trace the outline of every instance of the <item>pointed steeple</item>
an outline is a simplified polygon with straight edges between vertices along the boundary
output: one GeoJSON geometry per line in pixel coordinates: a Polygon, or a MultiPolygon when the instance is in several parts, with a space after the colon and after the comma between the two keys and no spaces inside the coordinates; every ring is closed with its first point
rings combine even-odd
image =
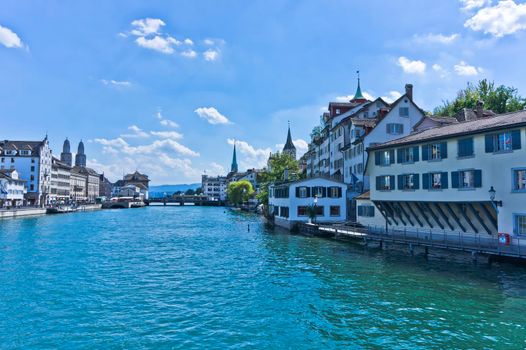
{"type": "Polygon", "coordinates": [[[288,127],[287,139],[283,149],[283,153],[288,154],[295,159],[296,159],[296,149],[293,143],[291,135],[290,126],[290,121],[288,127]]]}
{"type": "Polygon", "coordinates": [[[237,156],[236,153],[236,142],[234,141],[233,155],[231,167],[231,172],[238,172],[237,156]]]}
{"type": "Polygon", "coordinates": [[[358,100],[365,99],[365,98],[362,93],[360,83],[360,78],[359,71],[360,70],[356,71],[357,75],[357,82],[358,80],[357,88],[356,92],[353,98],[353,100],[358,100]]]}

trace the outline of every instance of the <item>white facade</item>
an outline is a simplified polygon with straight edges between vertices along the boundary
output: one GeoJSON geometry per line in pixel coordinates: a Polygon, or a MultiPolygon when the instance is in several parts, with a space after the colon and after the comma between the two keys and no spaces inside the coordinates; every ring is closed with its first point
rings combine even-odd
{"type": "Polygon", "coordinates": [[[55,158],[52,159],[51,181],[50,202],[64,201],[69,201],[70,197],[71,177],[71,167],[55,158]]]}
{"type": "Polygon", "coordinates": [[[518,235],[526,235],[526,112],[522,111],[428,130],[407,137],[372,149],[372,156],[368,164],[367,173],[374,181],[370,193],[371,200],[389,217],[394,216],[389,226],[401,228],[406,227],[433,229],[445,231],[495,234],[499,232],[518,235]],[[492,187],[495,191],[495,201],[491,201],[489,191],[492,187]],[[409,223],[407,216],[412,218],[413,224],[409,223]],[[420,217],[421,225],[414,217],[420,217]]]}
{"type": "Polygon", "coordinates": [[[227,178],[223,176],[218,176],[214,177],[206,175],[202,175],[202,188],[203,194],[207,196],[210,200],[221,201],[225,201],[227,194],[227,178]]]}
{"type": "Polygon", "coordinates": [[[309,221],[308,210],[309,207],[315,206],[317,211],[316,222],[322,223],[343,222],[346,220],[346,191],[347,187],[344,183],[330,179],[329,178],[310,178],[291,182],[277,183],[269,186],[269,213],[273,214],[274,218],[276,224],[290,229],[295,222],[305,222],[309,221]]]}
{"type": "Polygon", "coordinates": [[[23,205],[24,201],[24,196],[27,191],[26,184],[24,180],[20,179],[16,170],[10,171],[0,171],[0,207],[11,206],[19,206],[23,205]]]}

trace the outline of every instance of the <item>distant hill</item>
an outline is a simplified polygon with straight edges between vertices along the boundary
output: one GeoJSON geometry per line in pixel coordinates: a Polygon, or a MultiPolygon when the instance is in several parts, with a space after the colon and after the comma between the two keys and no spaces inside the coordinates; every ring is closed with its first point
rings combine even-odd
{"type": "Polygon", "coordinates": [[[150,186],[149,189],[150,196],[155,197],[156,194],[160,194],[158,195],[161,196],[165,193],[169,194],[173,194],[175,192],[180,191],[184,192],[190,189],[196,190],[197,188],[201,187],[201,183],[195,183],[191,184],[186,184],[166,185],[150,186]]]}

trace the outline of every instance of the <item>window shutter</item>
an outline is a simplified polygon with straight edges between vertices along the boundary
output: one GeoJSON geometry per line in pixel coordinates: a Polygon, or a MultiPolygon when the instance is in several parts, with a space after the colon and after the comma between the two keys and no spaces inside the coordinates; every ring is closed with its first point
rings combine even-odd
{"type": "Polygon", "coordinates": [[[490,153],[494,152],[494,150],[493,135],[491,134],[487,135],[485,135],[485,151],[486,153],[490,153]]]}
{"type": "Polygon", "coordinates": [[[422,174],[422,188],[425,189],[429,189],[430,182],[429,178],[429,174],[427,172],[426,174],[422,174]]]}
{"type": "Polygon", "coordinates": [[[380,151],[375,151],[375,165],[380,165],[380,151]]]}
{"type": "Polygon", "coordinates": [[[338,187],[338,198],[341,198],[342,196],[342,188],[340,187],[338,187]]]}
{"type": "Polygon", "coordinates": [[[475,170],[474,173],[474,184],[476,188],[478,188],[482,187],[482,171],[480,170],[475,170]]]}
{"type": "Polygon", "coordinates": [[[447,142],[444,142],[440,144],[441,153],[441,157],[442,159],[446,159],[447,157],[447,142]]]}
{"type": "Polygon", "coordinates": [[[310,197],[311,197],[311,189],[310,187],[306,187],[306,194],[307,198],[310,197]]]}
{"type": "Polygon", "coordinates": [[[364,216],[363,213],[363,208],[365,207],[361,206],[359,206],[357,207],[358,215],[359,216],[364,216]]]}
{"type": "Polygon", "coordinates": [[[422,159],[423,161],[427,161],[429,158],[429,145],[423,145],[422,148],[422,159]]]}
{"type": "Polygon", "coordinates": [[[515,150],[521,149],[521,135],[520,130],[515,130],[513,131],[512,132],[512,149],[515,150]]]}
{"type": "Polygon", "coordinates": [[[381,190],[380,184],[381,178],[382,177],[377,176],[376,179],[376,189],[377,191],[381,190]]]}
{"type": "Polygon", "coordinates": [[[470,138],[466,140],[466,156],[472,156],[474,153],[474,142],[473,138],[470,138]]]}
{"type": "Polygon", "coordinates": [[[324,199],[327,195],[327,189],[326,187],[322,187],[322,196],[324,199]]]}
{"type": "Polygon", "coordinates": [[[451,187],[454,188],[459,188],[459,172],[457,171],[455,171],[451,173],[451,187]]]}
{"type": "Polygon", "coordinates": [[[413,147],[413,161],[415,162],[419,161],[419,147],[417,146],[415,147],[413,147]]]}
{"type": "Polygon", "coordinates": [[[399,190],[403,189],[403,179],[404,175],[398,175],[398,188],[399,190]]]}
{"type": "Polygon", "coordinates": [[[443,189],[447,189],[448,187],[448,172],[442,172],[441,175],[441,188],[443,189]]]}
{"type": "Polygon", "coordinates": [[[394,190],[395,188],[395,177],[396,176],[392,175],[388,177],[390,177],[390,190],[394,190]]]}
{"type": "Polygon", "coordinates": [[[402,163],[402,149],[397,149],[397,163],[402,163]]]}
{"type": "Polygon", "coordinates": [[[300,197],[300,187],[297,187],[295,188],[296,198],[298,198],[300,197]]]}
{"type": "Polygon", "coordinates": [[[400,126],[400,133],[403,134],[404,132],[404,125],[403,124],[399,124],[400,126]]]}
{"type": "Polygon", "coordinates": [[[466,149],[465,151],[466,145],[466,140],[458,140],[458,156],[461,157],[465,156],[466,154],[466,149]]]}
{"type": "Polygon", "coordinates": [[[413,174],[413,179],[414,189],[418,189],[420,188],[419,181],[419,174],[413,174]]]}
{"type": "Polygon", "coordinates": [[[375,208],[374,206],[370,206],[368,207],[369,211],[368,209],[369,213],[368,213],[369,215],[367,216],[374,217],[374,212],[375,208]]]}
{"type": "Polygon", "coordinates": [[[395,153],[394,149],[389,151],[390,155],[390,164],[394,164],[395,162],[395,153]]]}

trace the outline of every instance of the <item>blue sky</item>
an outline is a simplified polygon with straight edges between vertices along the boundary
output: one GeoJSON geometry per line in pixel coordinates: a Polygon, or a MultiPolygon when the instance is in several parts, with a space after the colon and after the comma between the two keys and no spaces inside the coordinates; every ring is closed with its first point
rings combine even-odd
{"type": "Polygon", "coordinates": [[[216,174],[229,169],[233,139],[238,140],[240,168],[263,166],[269,153],[285,142],[287,121],[291,122],[293,137],[300,151],[304,150],[309,133],[329,101],[342,100],[356,91],[356,69],[361,70],[362,90],[374,97],[396,98],[407,83],[413,83],[416,103],[429,111],[446,99],[450,99],[468,82],[485,78],[516,87],[526,96],[526,3],[517,0],[411,1],[294,1],[105,1],[1,0],[0,7],[0,139],[40,139],[48,132],[54,154],[59,154],[65,137],[69,137],[75,148],[80,138],[85,141],[89,165],[115,180],[125,172],[136,170],[148,173],[155,184],[199,181],[201,173],[216,174]]]}

